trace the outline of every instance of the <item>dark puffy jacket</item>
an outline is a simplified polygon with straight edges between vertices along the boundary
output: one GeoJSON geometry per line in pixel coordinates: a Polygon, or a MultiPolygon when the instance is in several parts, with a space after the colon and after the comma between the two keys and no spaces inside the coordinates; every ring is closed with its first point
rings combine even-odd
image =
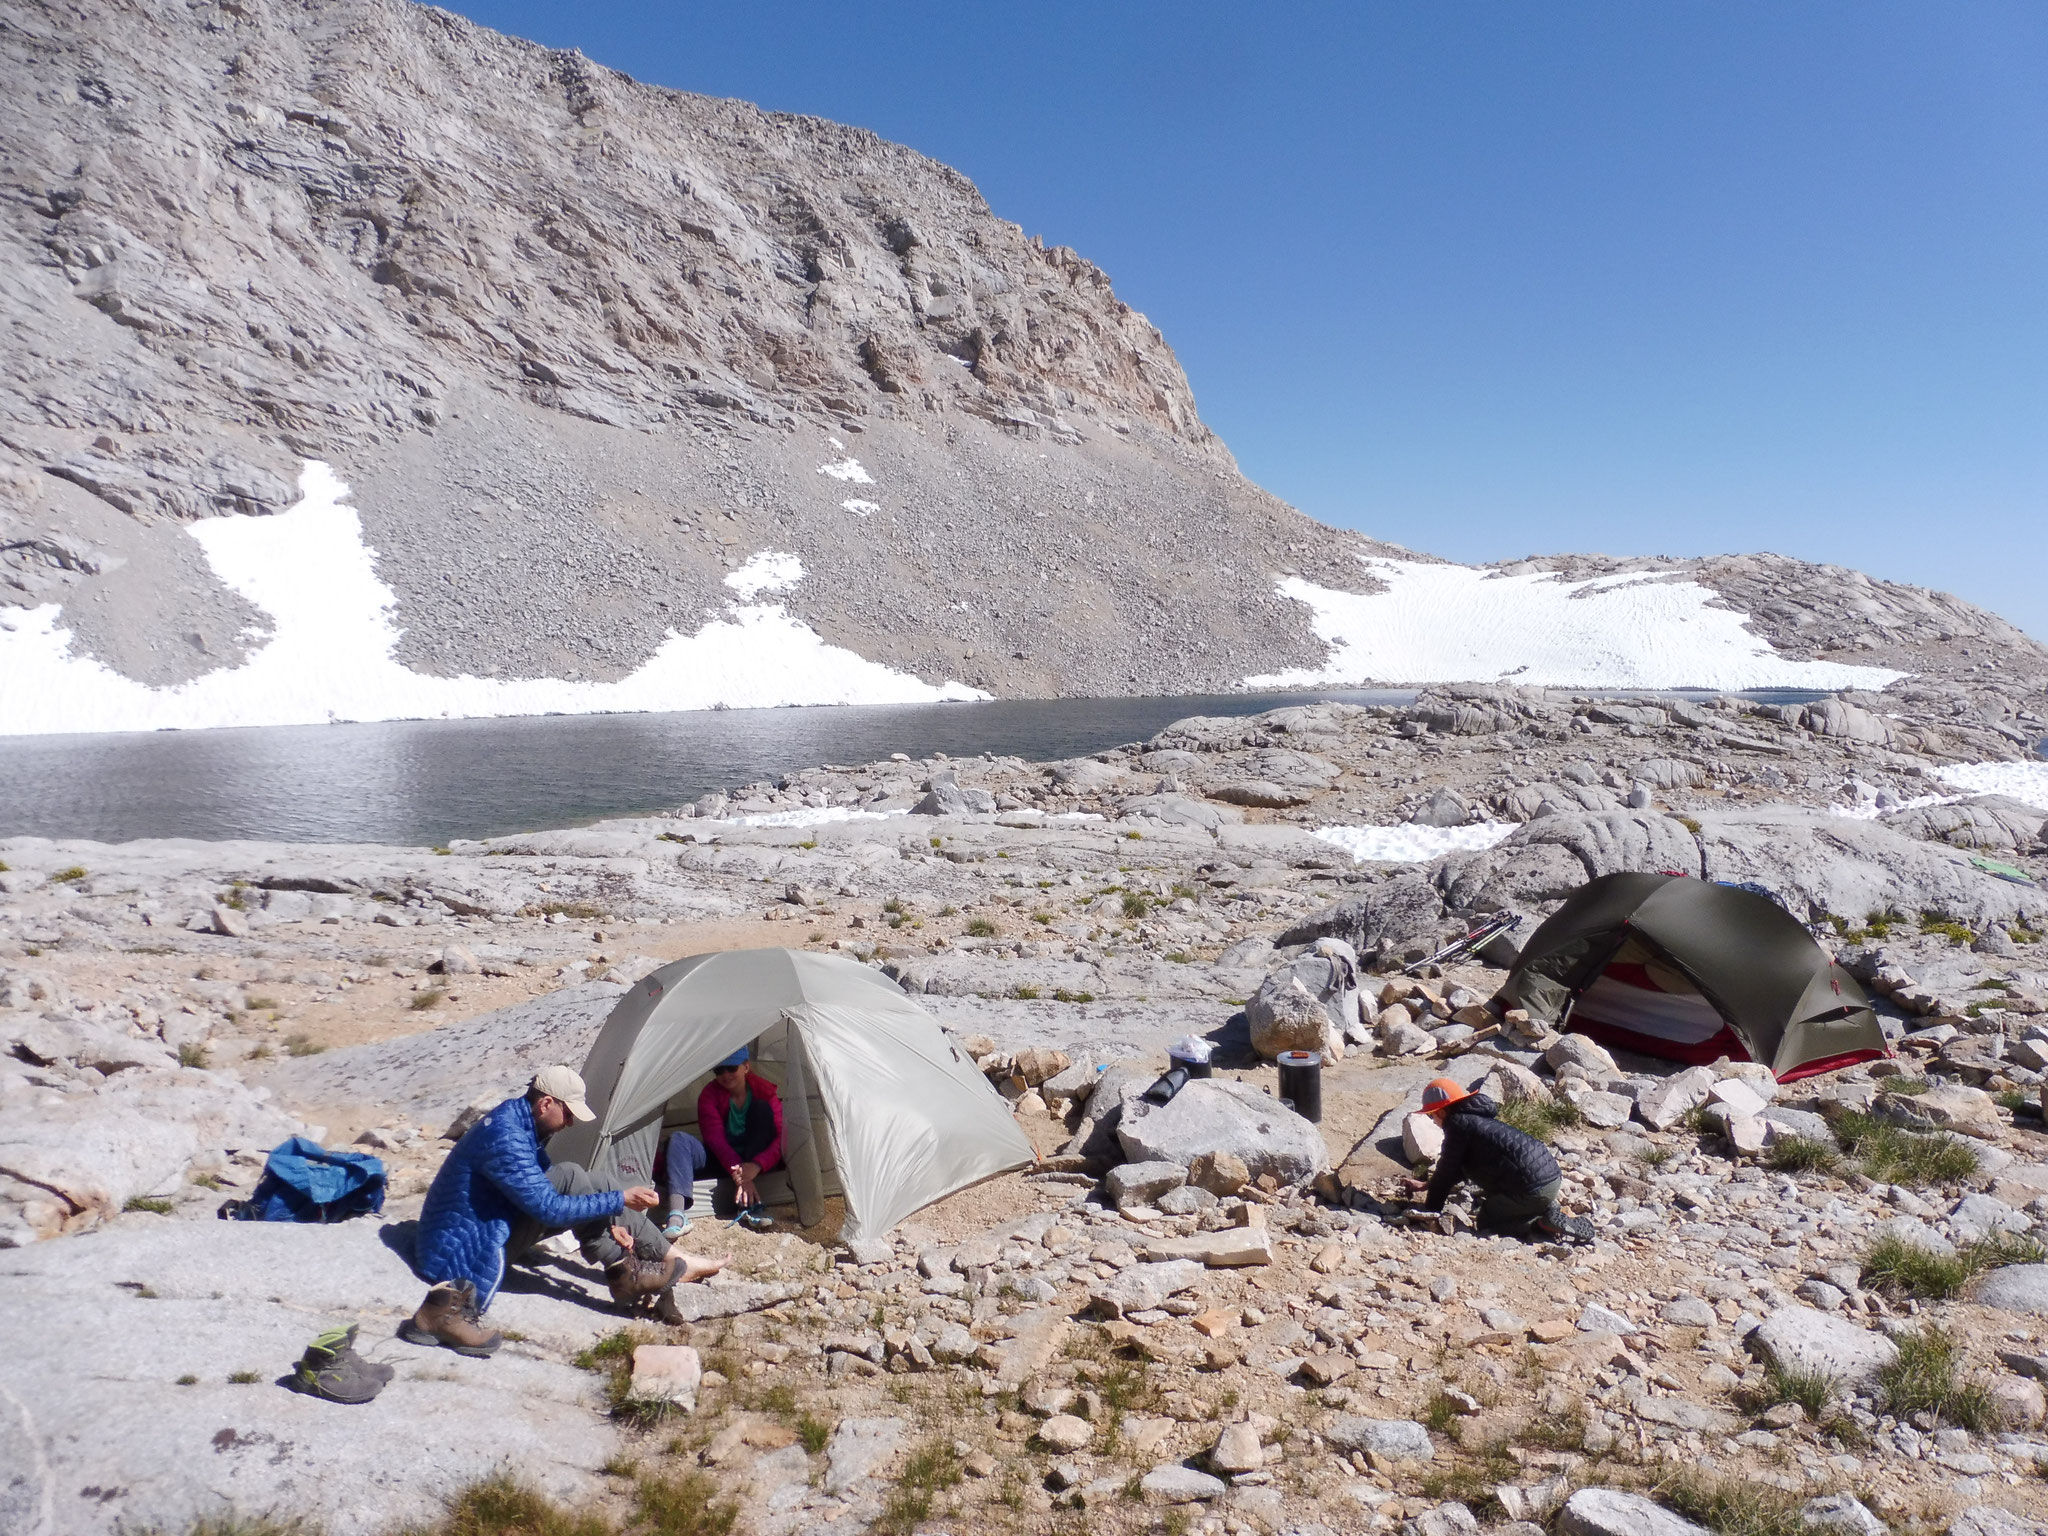
{"type": "Polygon", "coordinates": [[[1475,1094],[1454,1104],[1443,1113],[1444,1145],[1427,1192],[1426,1208],[1439,1212],[1459,1183],[1469,1179],[1490,1195],[1520,1196],[1561,1177],[1561,1169],[1541,1141],[1497,1119],[1498,1105],[1484,1094],[1475,1094]]]}
{"type": "Polygon", "coordinates": [[[523,1095],[501,1103],[466,1133],[433,1179],[420,1216],[414,1267],[431,1285],[466,1280],[474,1282],[479,1308],[488,1306],[502,1278],[507,1244],[515,1218],[524,1214],[557,1231],[622,1211],[621,1192],[606,1191],[580,1196],[559,1195],[547,1177],[548,1157],[540,1145],[529,1102],[523,1095]]]}

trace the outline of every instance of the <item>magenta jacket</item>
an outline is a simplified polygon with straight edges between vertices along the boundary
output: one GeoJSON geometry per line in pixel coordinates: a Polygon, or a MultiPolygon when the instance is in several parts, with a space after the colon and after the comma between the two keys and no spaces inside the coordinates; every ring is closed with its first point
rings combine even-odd
{"type": "Polygon", "coordinates": [[[748,1083],[753,1102],[749,1113],[749,1141],[759,1141],[768,1136],[761,1149],[742,1156],[733,1146],[726,1132],[726,1112],[732,1097],[715,1080],[702,1090],[697,1104],[699,1133],[719,1174],[742,1161],[753,1161],[764,1172],[781,1164],[783,1133],[783,1109],[776,1085],[757,1074],[748,1073],[748,1083]],[[767,1135],[772,1120],[772,1136],[767,1135]]]}

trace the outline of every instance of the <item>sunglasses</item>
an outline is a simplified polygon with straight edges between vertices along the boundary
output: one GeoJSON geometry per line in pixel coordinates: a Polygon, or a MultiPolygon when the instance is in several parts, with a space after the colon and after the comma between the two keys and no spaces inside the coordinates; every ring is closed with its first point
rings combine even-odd
{"type": "Polygon", "coordinates": [[[742,1065],[720,1066],[713,1068],[713,1076],[723,1076],[737,1073],[742,1070],[742,1065]]]}

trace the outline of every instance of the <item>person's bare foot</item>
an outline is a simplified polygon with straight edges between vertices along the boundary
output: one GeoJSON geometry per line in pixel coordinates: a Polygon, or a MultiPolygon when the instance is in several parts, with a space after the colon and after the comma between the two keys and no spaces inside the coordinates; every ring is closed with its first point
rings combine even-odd
{"type": "Polygon", "coordinates": [[[679,1244],[670,1253],[681,1261],[681,1269],[676,1278],[676,1284],[706,1280],[724,1269],[729,1262],[729,1258],[723,1257],[714,1259],[704,1258],[682,1252],[679,1244]]]}

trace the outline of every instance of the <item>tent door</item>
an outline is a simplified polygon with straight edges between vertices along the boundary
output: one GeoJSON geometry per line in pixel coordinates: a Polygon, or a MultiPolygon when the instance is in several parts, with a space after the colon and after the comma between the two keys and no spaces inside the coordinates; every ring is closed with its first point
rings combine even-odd
{"type": "Polygon", "coordinates": [[[824,1219],[825,1187],[818,1138],[822,1106],[815,1096],[815,1073],[811,1068],[807,1043],[799,1019],[787,1012],[782,1017],[785,1077],[783,1087],[784,1161],[800,1224],[809,1229],[824,1219]]]}

